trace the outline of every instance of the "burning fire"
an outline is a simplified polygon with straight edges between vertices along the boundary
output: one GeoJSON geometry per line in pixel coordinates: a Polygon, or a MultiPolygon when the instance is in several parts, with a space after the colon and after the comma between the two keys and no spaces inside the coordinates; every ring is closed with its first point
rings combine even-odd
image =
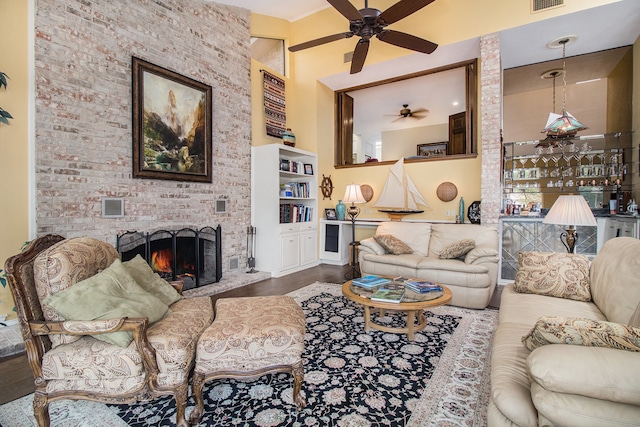
{"type": "Polygon", "coordinates": [[[151,265],[152,269],[158,272],[172,273],[172,252],[169,248],[153,252],[151,256],[151,265]]]}

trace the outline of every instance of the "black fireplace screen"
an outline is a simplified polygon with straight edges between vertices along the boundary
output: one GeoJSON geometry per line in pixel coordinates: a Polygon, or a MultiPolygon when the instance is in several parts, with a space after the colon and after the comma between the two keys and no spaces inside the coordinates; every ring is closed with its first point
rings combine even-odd
{"type": "Polygon", "coordinates": [[[220,281],[222,274],[221,247],[221,225],[215,228],[205,227],[199,230],[188,228],[177,230],[161,230],[150,233],[134,231],[126,232],[117,236],[117,249],[123,261],[128,261],[138,255],[144,258],[154,271],[167,280],[173,281],[178,280],[183,281],[185,290],[220,281]]]}

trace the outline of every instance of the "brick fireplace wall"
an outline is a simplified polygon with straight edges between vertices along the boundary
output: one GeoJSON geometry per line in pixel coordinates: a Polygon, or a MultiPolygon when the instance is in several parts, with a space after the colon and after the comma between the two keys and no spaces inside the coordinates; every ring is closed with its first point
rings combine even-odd
{"type": "Polygon", "coordinates": [[[155,230],[222,225],[223,272],[229,268],[229,258],[239,257],[241,267],[246,259],[246,228],[250,223],[250,156],[251,134],[249,27],[250,14],[247,10],[199,0],[134,0],[130,1],[94,0],[37,0],[35,15],[35,79],[36,83],[35,146],[36,225],[38,235],[56,233],[69,237],[87,235],[115,244],[116,235],[127,230],[151,231],[155,230]],[[213,182],[209,184],[132,178],[132,100],[131,59],[132,55],[209,85],[213,87],[213,182]],[[102,197],[123,197],[125,206],[125,218],[106,219],[101,217],[101,201],[102,197]],[[226,213],[215,213],[215,200],[226,199],[226,213]]]}

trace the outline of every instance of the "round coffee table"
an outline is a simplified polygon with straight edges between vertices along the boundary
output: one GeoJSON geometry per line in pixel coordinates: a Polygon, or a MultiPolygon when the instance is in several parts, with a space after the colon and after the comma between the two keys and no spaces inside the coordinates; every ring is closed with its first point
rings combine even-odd
{"type": "Polygon", "coordinates": [[[353,285],[352,281],[348,281],[343,284],[342,291],[343,295],[354,302],[363,305],[364,309],[364,328],[367,333],[371,328],[385,332],[396,333],[406,333],[408,340],[413,340],[415,332],[423,329],[427,325],[427,320],[424,314],[424,309],[439,306],[446,304],[451,301],[452,295],[451,290],[440,284],[444,291],[434,294],[418,294],[405,288],[405,294],[402,301],[398,303],[391,302],[373,301],[370,298],[372,291],[353,285]],[[394,327],[383,325],[372,319],[371,314],[371,309],[380,309],[379,315],[383,316],[385,311],[402,311],[407,313],[407,320],[406,327],[394,327]]]}

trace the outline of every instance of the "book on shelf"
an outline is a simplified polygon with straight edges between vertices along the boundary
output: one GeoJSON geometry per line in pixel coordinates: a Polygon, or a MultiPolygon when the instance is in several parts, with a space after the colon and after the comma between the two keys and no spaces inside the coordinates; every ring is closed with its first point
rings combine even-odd
{"type": "Polygon", "coordinates": [[[372,275],[367,276],[353,279],[352,283],[358,286],[369,289],[391,283],[390,279],[378,276],[372,275]]]}
{"type": "Polygon", "coordinates": [[[393,287],[382,286],[375,291],[371,296],[371,300],[374,301],[385,302],[400,303],[404,295],[404,288],[400,287],[393,286],[393,287]]]}
{"type": "Polygon", "coordinates": [[[444,289],[440,285],[434,282],[429,281],[415,280],[409,280],[405,282],[405,287],[414,292],[419,293],[425,293],[438,291],[442,291],[444,289]]]}
{"type": "Polygon", "coordinates": [[[280,205],[279,222],[282,223],[308,222],[312,221],[313,217],[313,208],[302,204],[282,203],[280,205]]]}

